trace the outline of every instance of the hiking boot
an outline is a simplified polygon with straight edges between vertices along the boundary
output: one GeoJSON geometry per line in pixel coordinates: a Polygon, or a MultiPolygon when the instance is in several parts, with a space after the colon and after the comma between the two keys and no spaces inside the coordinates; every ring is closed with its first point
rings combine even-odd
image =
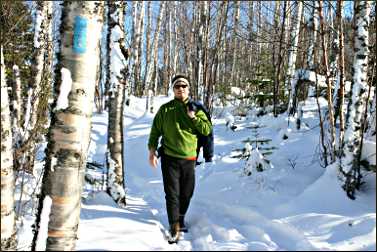
{"type": "Polygon", "coordinates": [[[180,227],[179,222],[175,222],[177,223],[172,224],[170,228],[170,232],[171,236],[169,243],[175,243],[179,240],[180,232],[180,227]]]}
{"type": "Polygon", "coordinates": [[[186,225],[185,226],[184,216],[180,216],[179,219],[179,223],[181,233],[182,232],[186,232],[184,233],[188,232],[188,229],[186,225]]]}

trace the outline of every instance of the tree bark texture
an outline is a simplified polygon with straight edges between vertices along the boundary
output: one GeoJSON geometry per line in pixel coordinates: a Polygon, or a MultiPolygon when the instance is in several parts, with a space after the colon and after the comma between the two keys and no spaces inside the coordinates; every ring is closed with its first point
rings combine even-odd
{"type": "MultiPolygon", "coordinates": [[[[295,25],[292,29],[291,38],[291,42],[288,60],[287,81],[288,81],[287,85],[289,87],[288,83],[292,84],[293,80],[292,80],[294,73],[297,55],[297,49],[299,37],[299,31],[301,20],[303,5],[302,1],[298,1],[297,4],[297,21],[295,25]]],[[[288,109],[289,115],[293,115],[296,113],[297,101],[297,83],[295,86],[291,85],[289,89],[290,96],[289,99],[288,109]]]]}
{"type": "Polygon", "coordinates": [[[51,36],[52,14],[52,1],[37,1],[37,20],[40,19],[41,23],[37,23],[34,36],[34,46],[35,46],[32,66],[33,72],[32,74],[34,78],[31,86],[33,89],[33,98],[31,114],[31,118],[29,126],[30,129],[34,129],[37,123],[38,117],[38,108],[40,100],[41,93],[46,91],[46,83],[41,82],[46,82],[51,71],[52,70],[48,68],[52,65],[48,63],[49,58],[51,61],[52,49],[49,45],[52,41],[51,36]],[[47,50],[50,49],[50,52],[47,50]]]}
{"type": "Polygon", "coordinates": [[[355,31],[354,36],[354,48],[353,71],[353,78],[351,86],[351,91],[347,114],[344,141],[344,158],[341,163],[341,170],[345,177],[345,182],[343,187],[347,194],[351,199],[355,199],[355,191],[361,186],[360,159],[361,145],[363,134],[362,129],[362,123],[363,114],[365,109],[368,90],[367,78],[368,60],[369,51],[368,47],[369,43],[368,39],[369,37],[368,30],[370,19],[369,15],[370,11],[370,2],[366,1],[357,1],[354,5],[354,27],[355,31]]]}
{"type": "Polygon", "coordinates": [[[320,25],[321,37],[322,46],[323,52],[323,66],[325,67],[325,71],[327,88],[327,93],[328,111],[328,115],[326,118],[327,122],[328,121],[330,137],[330,141],[329,152],[331,163],[335,162],[335,137],[336,139],[335,128],[334,117],[332,97],[332,83],[330,79],[330,71],[328,61],[328,57],[325,39],[324,28],[324,21],[323,14],[322,1],[320,1],[319,4],[320,25]]]}
{"type": "MultiPolygon", "coordinates": [[[[128,55],[122,54],[121,49],[124,38],[124,17],[123,13],[125,6],[124,2],[118,1],[112,1],[108,3],[109,9],[109,22],[108,27],[110,35],[110,43],[108,49],[110,57],[109,60],[110,70],[109,68],[110,86],[111,88],[109,100],[108,144],[108,146],[110,157],[114,163],[114,174],[108,174],[108,191],[115,201],[124,200],[124,194],[122,190],[124,187],[124,176],[123,139],[123,107],[125,99],[126,81],[126,77],[128,72],[127,61],[128,55]],[[119,188],[121,188],[121,194],[117,193],[119,188]]],[[[113,170],[109,168],[109,173],[113,170]]]]}
{"type": "Polygon", "coordinates": [[[89,2],[64,2],[62,15],[61,40],[61,66],[62,78],[61,83],[57,83],[60,87],[59,97],[55,102],[56,106],[52,118],[48,142],[49,153],[46,162],[48,173],[47,183],[43,186],[52,200],[48,226],[47,250],[74,250],[77,237],[77,229],[79,224],[81,196],[90,136],[91,120],[96,78],[99,62],[99,42],[102,25],[103,2],[93,1],[89,2]],[[66,99],[67,103],[61,102],[66,99]]]}
{"type": "Polygon", "coordinates": [[[343,0],[337,0],[337,12],[336,16],[337,16],[338,29],[339,49],[338,66],[339,86],[336,98],[336,104],[334,114],[334,121],[336,122],[337,113],[339,116],[339,138],[338,149],[343,145],[345,125],[344,120],[344,90],[345,92],[344,81],[345,78],[344,73],[344,42],[343,25],[342,21],[343,13],[343,0]]]}
{"type": "Polygon", "coordinates": [[[15,217],[14,202],[15,180],[13,169],[12,135],[8,93],[7,86],[5,79],[5,69],[3,53],[3,48],[1,45],[1,250],[11,250],[16,248],[15,231],[15,217]]]}

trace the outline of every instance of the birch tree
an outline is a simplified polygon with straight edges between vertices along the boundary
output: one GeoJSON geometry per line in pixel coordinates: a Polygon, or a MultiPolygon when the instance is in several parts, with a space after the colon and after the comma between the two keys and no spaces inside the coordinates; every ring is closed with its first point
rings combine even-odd
{"type": "Polygon", "coordinates": [[[15,187],[15,179],[13,169],[12,137],[11,124],[9,105],[8,90],[5,78],[5,69],[2,44],[1,46],[1,250],[15,250],[17,245],[15,225],[14,195],[15,187]]]}
{"type": "Polygon", "coordinates": [[[346,192],[348,197],[355,200],[355,190],[360,189],[362,174],[361,176],[360,166],[361,146],[363,134],[362,130],[362,119],[366,104],[367,93],[367,79],[368,59],[369,51],[368,47],[369,43],[368,39],[369,37],[368,29],[370,20],[370,1],[358,1],[354,3],[354,47],[353,70],[353,78],[351,86],[350,98],[348,103],[348,107],[346,120],[344,142],[343,151],[345,155],[341,157],[340,170],[343,175],[344,181],[343,188],[346,192]]]}
{"type": "Polygon", "coordinates": [[[297,49],[299,37],[299,30],[301,21],[302,9],[303,8],[302,1],[297,1],[297,17],[295,25],[292,27],[291,38],[291,42],[288,59],[287,80],[286,86],[290,87],[289,88],[289,98],[288,111],[289,115],[294,115],[296,111],[297,97],[297,81],[293,80],[293,77],[297,55],[297,49]]]}
{"type": "Polygon", "coordinates": [[[128,58],[124,43],[124,13],[125,3],[120,1],[110,1],[108,4],[108,26],[110,37],[108,48],[109,56],[109,88],[110,86],[109,109],[108,136],[108,149],[109,153],[107,158],[108,164],[108,185],[107,190],[114,200],[125,205],[126,202],[125,197],[124,170],[123,131],[123,108],[126,94],[128,94],[128,90],[126,87],[127,67],[127,63],[126,59],[128,58]]]}
{"type": "Polygon", "coordinates": [[[146,93],[146,92],[149,88],[149,83],[147,83],[147,74],[149,67],[150,69],[151,56],[150,58],[151,50],[151,27],[152,23],[151,18],[151,1],[148,1],[147,6],[147,15],[146,15],[148,20],[147,24],[146,33],[146,37],[145,56],[145,66],[144,70],[143,87],[145,95],[146,93]]]}
{"type": "Polygon", "coordinates": [[[16,130],[19,131],[21,126],[22,107],[21,90],[22,92],[21,86],[20,71],[18,66],[17,65],[13,65],[13,76],[14,76],[12,92],[13,100],[13,110],[14,115],[12,121],[12,126],[15,128],[14,133],[16,130]]]}
{"type": "Polygon", "coordinates": [[[135,49],[134,76],[134,83],[137,96],[138,95],[140,95],[142,91],[141,67],[142,52],[143,44],[144,30],[144,26],[145,2],[141,0],[140,5],[140,10],[137,21],[137,31],[135,35],[135,46],[134,51],[135,49]]]}
{"type": "MultiPolygon", "coordinates": [[[[95,85],[97,80],[96,75],[99,63],[99,42],[102,26],[103,2],[93,1],[89,2],[64,2],[62,13],[61,43],[59,68],[62,76],[56,76],[56,92],[58,96],[53,103],[54,110],[51,116],[51,124],[48,135],[48,146],[46,150],[46,164],[35,230],[35,238],[39,234],[40,217],[43,208],[49,208],[50,212],[48,226],[48,236],[46,246],[46,250],[74,250],[77,237],[77,231],[79,223],[81,196],[86,165],[87,153],[89,144],[95,85]]],[[[35,243],[32,249],[36,249],[35,243]]]]}
{"type": "Polygon", "coordinates": [[[170,87],[171,76],[170,75],[170,44],[171,38],[170,40],[171,34],[171,27],[170,22],[171,24],[171,17],[170,19],[171,13],[171,8],[170,4],[169,6],[166,6],[166,11],[164,29],[165,39],[163,47],[163,83],[164,91],[168,91],[170,87]]]}
{"type": "Polygon", "coordinates": [[[239,40],[237,36],[238,36],[238,30],[240,14],[240,3],[239,1],[235,1],[234,4],[235,4],[233,12],[233,36],[232,41],[233,45],[232,47],[233,53],[232,62],[231,73],[231,77],[232,85],[235,85],[236,83],[236,68],[237,56],[238,40],[239,40]]]}
{"type": "Polygon", "coordinates": [[[197,47],[197,52],[196,56],[197,68],[197,90],[198,94],[197,97],[200,101],[204,102],[204,81],[203,77],[204,67],[203,62],[204,64],[204,52],[203,52],[205,41],[204,35],[205,23],[205,17],[207,9],[207,2],[199,2],[199,15],[197,15],[198,21],[198,26],[197,47]]]}
{"type": "Polygon", "coordinates": [[[153,113],[153,96],[156,95],[157,94],[158,72],[158,56],[159,38],[162,18],[164,14],[166,4],[165,2],[161,2],[160,4],[159,13],[157,20],[156,29],[154,34],[153,43],[153,49],[151,53],[151,59],[150,61],[152,65],[151,66],[147,68],[146,75],[146,82],[148,86],[150,82],[151,84],[152,76],[152,72],[153,70],[155,76],[153,88],[153,95],[152,94],[150,105],[151,113],[153,113]]]}
{"type": "Polygon", "coordinates": [[[319,25],[318,10],[318,2],[314,0],[312,8],[312,14],[311,14],[309,19],[308,26],[310,34],[308,51],[307,56],[307,65],[309,70],[313,71],[315,67],[314,62],[314,52],[315,48],[314,46],[316,42],[317,37],[317,33],[319,25]]]}
{"type": "Polygon", "coordinates": [[[37,121],[37,111],[40,99],[41,92],[46,91],[42,89],[43,81],[48,81],[47,75],[52,71],[47,67],[51,65],[47,60],[49,57],[51,60],[51,51],[46,50],[49,48],[49,44],[52,40],[51,30],[52,14],[52,1],[37,1],[36,4],[37,4],[35,32],[34,39],[34,56],[33,61],[34,61],[32,74],[33,78],[31,86],[33,90],[33,101],[31,109],[31,117],[29,127],[31,129],[35,128],[37,121]]]}
{"type": "Polygon", "coordinates": [[[36,21],[34,35],[34,54],[32,60],[32,76],[29,93],[31,101],[29,108],[30,110],[25,113],[32,115],[30,117],[30,121],[25,121],[26,131],[23,141],[27,148],[23,155],[21,163],[31,172],[34,168],[35,153],[37,149],[37,145],[41,140],[43,128],[47,125],[48,101],[51,89],[52,56],[52,9],[53,1],[36,1],[36,21]],[[27,146],[28,142],[31,146],[27,146]]]}

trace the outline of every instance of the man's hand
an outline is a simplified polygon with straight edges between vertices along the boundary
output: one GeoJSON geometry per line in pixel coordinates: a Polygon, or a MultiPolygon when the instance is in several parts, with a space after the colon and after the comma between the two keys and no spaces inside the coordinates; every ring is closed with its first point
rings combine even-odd
{"type": "Polygon", "coordinates": [[[149,161],[150,165],[154,168],[157,168],[158,159],[156,154],[155,151],[156,150],[151,149],[149,152],[149,161]]]}

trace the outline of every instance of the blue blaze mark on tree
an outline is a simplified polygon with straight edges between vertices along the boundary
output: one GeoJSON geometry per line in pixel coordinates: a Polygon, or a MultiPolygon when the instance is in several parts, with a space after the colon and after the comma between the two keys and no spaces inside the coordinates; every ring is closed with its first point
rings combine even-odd
{"type": "Polygon", "coordinates": [[[88,24],[87,18],[79,17],[81,16],[76,16],[75,18],[74,25],[73,44],[73,50],[74,52],[79,54],[84,53],[86,52],[87,32],[87,22],[88,24]]]}

